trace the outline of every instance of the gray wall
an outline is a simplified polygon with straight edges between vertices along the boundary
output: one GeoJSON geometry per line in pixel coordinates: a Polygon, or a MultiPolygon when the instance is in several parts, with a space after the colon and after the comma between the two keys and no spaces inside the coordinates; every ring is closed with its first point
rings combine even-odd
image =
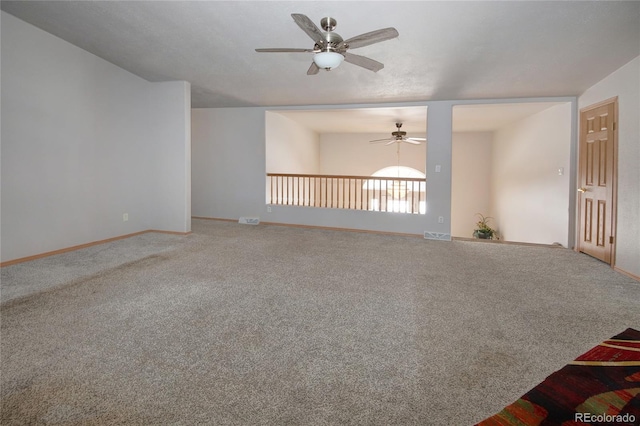
{"type": "Polygon", "coordinates": [[[190,165],[189,144],[190,88],[187,82],[150,83],[85,51],[2,12],[1,32],[2,78],[1,238],[2,262],[149,229],[185,232],[190,230],[190,165]],[[128,213],[130,219],[123,223],[123,213],[128,213]]]}
{"type": "Polygon", "coordinates": [[[265,211],[265,187],[266,183],[265,154],[265,110],[261,108],[224,108],[220,109],[192,109],[192,214],[196,217],[207,217],[237,219],[241,216],[258,216],[265,211]]]}
{"type": "Polygon", "coordinates": [[[191,228],[191,113],[190,83],[185,82],[152,83],[147,108],[150,114],[147,129],[149,133],[145,147],[148,158],[145,162],[151,169],[149,187],[154,193],[154,205],[149,213],[149,229],[168,231],[189,232],[191,228]]]}

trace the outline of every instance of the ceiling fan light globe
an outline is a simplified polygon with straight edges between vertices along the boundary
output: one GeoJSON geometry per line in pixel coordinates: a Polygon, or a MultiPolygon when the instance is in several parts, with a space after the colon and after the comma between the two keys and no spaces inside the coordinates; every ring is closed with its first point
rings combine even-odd
{"type": "Polygon", "coordinates": [[[330,69],[338,67],[343,61],[345,57],[341,54],[336,52],[319,52],[314,55],[313,60],[316,65],[320,68],[326,69],[330,69]]]}

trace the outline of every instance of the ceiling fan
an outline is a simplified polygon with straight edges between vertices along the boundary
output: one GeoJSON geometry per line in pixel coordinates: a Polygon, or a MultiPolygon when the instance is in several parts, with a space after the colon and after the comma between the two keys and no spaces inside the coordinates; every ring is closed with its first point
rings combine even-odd
{"type": "Polygon", "coordinates": [[[404,142],[416,145],[418,145],[427,139],[424,138],[406,137],[407,132],[400,130],[402,123],[398,122],[396,124],[397,130],[391,133],[392,138],[387,138],[375,140],[370,141],[370,143],[378,143],[387,142],[386,145],[391,145],[389,144],[404,142]]]}
{"type": "Polygon", "coordinates": [[[307,75],[316,75],[321,68],[327,71],[338,66],[344,61],[348,62],[375,72],[385,67],[382,63],[366,57],[350,53],[347,49],[355,49],[394,38],[399,35],[396,29],[391,27],[368,32],[345,40],[338,34],[333,32],[338,22],[332,17],[323,17],[320,22],[323,32],[306,15],[293,13],[292,17],[296,23],[315,43],[313,49],[295,48],[266,48],[254,49],[258,52],[310,52],[314,53],[313,61],[307,72],[307,75]]]}

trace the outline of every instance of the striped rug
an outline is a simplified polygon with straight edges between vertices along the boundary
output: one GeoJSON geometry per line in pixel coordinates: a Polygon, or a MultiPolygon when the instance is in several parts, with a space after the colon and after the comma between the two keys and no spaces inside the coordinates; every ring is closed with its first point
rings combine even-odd
{"type": "Polygon", "coordinates": [[[493,416],[477,424],[479,426],[525,426],[538,425],[542,426],[613,425],[640,425],[640,332],[630,328],[598,345],[550,376],[515,402],[493,416]]]}

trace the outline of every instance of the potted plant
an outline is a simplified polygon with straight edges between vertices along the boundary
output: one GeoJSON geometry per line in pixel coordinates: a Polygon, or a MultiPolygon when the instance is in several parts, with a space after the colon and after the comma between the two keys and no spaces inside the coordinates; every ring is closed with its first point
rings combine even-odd
{"type": "Polygon", "coordinates": [[[473,238],[486,239],[498,239],[497,231],[490,227],[488,223],[492,217],[486,217],[479,213],[475,214],[481,219],[476,223],[476,228],[473,233],[473,238]]]}

